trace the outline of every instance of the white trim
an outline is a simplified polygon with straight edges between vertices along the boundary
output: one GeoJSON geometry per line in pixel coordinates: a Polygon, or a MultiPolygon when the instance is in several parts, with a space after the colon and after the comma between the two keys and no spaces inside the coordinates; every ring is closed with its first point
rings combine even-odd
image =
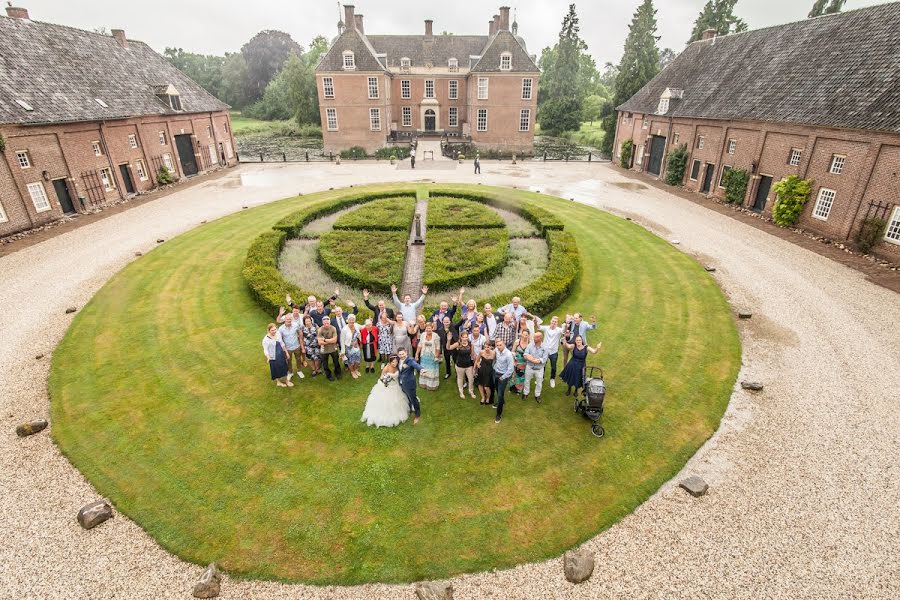
{"type": "Polygon", "coordinates": [[[326,108],[326,125],[328,131],[339,131],[337,112],[336,108],[326,108]],[[333,126],[331,125],[333,120],[333,126]]]}
{"type": "Polygon", "coordinates": [[[814,218],[824,221],[828,219],[836,197],[836,192],[837,191],[822,187],[819,191],[815,205],[812,214],[814,218]]]}
{"type": "Polygon", "coordinates": [[[411,62],[409,58],[407,57],[402,57],[401,60],[401,68],[404,69],[410,69],[411,67],[411,62]]]}
{"type": "Polygon", "coordinates": [[[26,186],[35,209],[37,213],[50,211],[52,207],[49,202],[45,189],[42,182],[36,182],[28,184],[26,186]]]}
{"type": "Polygon", "coordinates": [[[177,175],[172,158],[170,153],[166,153],[162,155],[162,160],[164,165],[167,169],[173,176],[177,175]]]}
{"type": "Polygon", "coordinates": [[[458,112],[458,107],[453,106],[448,108],[448,127],[459,127],[458,112]]]}
{"type": "Polygon", "coordinates": [[[454,73],[458,72],[458,59],[454,58],[450,58],[448,61],[448,68],[449,72],[454,73]]]}
{"type": "Polygon", "coordinates": [[[368,95],[368,99],[379,99],[379,94],[378,77],[368,77],[367,80],[368,95]]]}
{"type": "Polygon", "coordinates": [[[99,157],[103,156],[103,151],[99,141],[93,141],[91,142],[93,151],[95,156],[99,157]]]}
{"type": "Polygon", "coordinates": [[[730,155],[734,155],[736,152],[737,140],[733,139],[729,139],[728,142],[728,146],[727,153],[730,155]]]}
{"type": "Polygon", "coordinates": [[[733,165],[723,165],[722,169],[720,172],[720,176],[717,187],[724,189],[725,186],[723,185],[724,175],[729,171],[733,169],[733,165]]]}
{"type": "Polygon", "coordinates": [[[521,100],[532,100],[533,96],[533,78],[522,78],[522,93],[521,100]]]}
{"type": "Polygon", "coordinates": [[[459,80],[453,79],[448,80],[448,100],[458,100],[459,96],[459,80]]]}
{"type": "Polygon", "coordinates": [[[704,149],[705,143],[705,136],[698,136],[697,145],[697,149],[701,150],[704,149]]]}
{"type": "Polygon", "coordinates": [[[2,201],[0,201],[0,223],[4,223],[9,221],[8,216],[3,206],[2,201]]]}
{"type": "Polygon", "coordinates": [[[107,167],[99,169],[100,178],[104,186],[104,190],[108,192],[115,190],[115,184],[112,173],[111,169],[107,167]]]}
{"type": "Polygon", "coordinates": [[[890,243],[900,245],[900,206],[895,207],[885,230],[884,240],[890,243]]]}
{"type": "Polygon", "coordinates": [[[511,62],[512,56],[510,52],[503,52],[500,57],[500,62],[499,69],[502,71],[512,71],[512,64],[511,62]]]}
{"type": "Polygon", "coordinates": [[[323,97],[326,99],[335,99],[334,86],[334,77],[323,77],[323,97]]]}
{"type": "Polygon", "coordinates": [[[477,100],[485,100],[489,99],[489,79],[486,77],[479,77],[477,81],[477,100]]]}
{"type": "Polygon", "coordinates": [[[846,155],[833,154],[831,163],[829,169],[829,173],[837,175],[841,175],[846,164],[846,155]]]}
{"type": "Polygon", "coordinates": [[[345,50],[342,54],[342,66],[343,70],[356,70],[355,60],[355,56],[353,52],[349,50],[345,50]]]}
{"type": "Polygon", "coordinates": [[[411,99],[411,80],[401,80],[401,99],[411,99]]]}
{"type": "Polygon", "coordinates": [[[381,116],[379,108],[370,108],[369,112],[370,118],[370,131],[381,131],[381,116]]]}
{"type": "Polygon", "coordinates": [[[477,115],[476,122],[477,132],[488,132],[488,109],[484,108],[479,108],[477,111],[477,115]],[[482,115],[484,124],[482,128],[482,115]]]}
{"type": "Polygon", "coordinates": [[[135,163],[135,169],[139,177],[139,181],[146,181],[148,178],[145,166],[142,159],[137,159],[135,163]]]}
{"type": "Polygon", "coordinates": [[[521,109],[520,112],[519,128],[519,132],[527,132],[531,130],[531,109],[521,109]]]}
{"type": "Polygon", "coordinates": [[[669,98],[661,98],[659,102],[657,110],[657,114],[664,115],[669,111],[670,102],[669,98]]]}
{"type": "Polygon", "coordinates": [[[412,127],[412,107],[408,106],[404,106],[401,108],[402,116],[402,127],[412,127]]]}
{"type": "Polygon", "coordinates": [[[16,155],[19,166],[23,169],[31,168],[32,165],[28,151],[17,151],[16,155]]]}
{"type": "Polygon", "coordinates": [[[128,134],[128,139],[129,145],[132,149],[136,149],[139,147],[138,144],[136,134],[128,134]]]}
{"type": "Polygon", "coordinates": [[[435,79],[426,79],[424,82],[424,87],[423,98],[428,99],[434,99],[436,90],[435,89],[435,79]],[[430,95],[429,92],[429,87],[430,89],[430,95]]]}
{"type": "Polygon", "coordinates": [[[799,148],[791,148],[791,152],[789,156],[789,160],[788,162],[789,166],[799,166],[802,159],[803,150],[799,148]]]}
{"type": "Polygon", "coordinates": [[[158,134],[160,145],[164,146],[167,145],[168,141],[167,134],[165,130],[159,130],[158,134]]]}

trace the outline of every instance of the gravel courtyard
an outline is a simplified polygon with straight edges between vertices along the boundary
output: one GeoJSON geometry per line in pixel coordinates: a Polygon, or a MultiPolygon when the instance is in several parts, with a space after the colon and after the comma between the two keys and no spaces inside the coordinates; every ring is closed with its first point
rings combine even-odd
{"type": "MultiPolygon", "coordinates": [[[[0,598],[187,598],[202,569],[171,556],[136,525],[120,515],[92,531],[83,531],[74,518],[78,509],[98,495],[52,443],[47,432],[20,440],[14,426],[34,418],[48,418],[47,377],[52,353],[72,319],[64,309],[84,305],[106,280],[141,253],[203,221],[288,196],[357,184],[418,178],[524,187],[583,202],[635,220],[716,269],[715,275],[736,309],[753,312],[753,319],[739,322],[745,347],[741,378],[765,383],[762,393],[736,390],[719,431],[688,464],[681,475],[698,474],[710,484],[709,494],[696,500],[677,488],[677,476],[633,514],[586,544],[597,555],[597,568],[589,581],[576,587],[564,579],[561,558],[504,571],[463,576],[453,581],[456,598],[900,598],[900,295],[867,282],[862,274],[749,226],[654,188],[639,189],[609,166],[600,164],[485,164],[478,179],[468,169],[400,171],[383,164],[244,165],[218,178],[60,235],[0,259],[0,435],[0,564],[0,598]]],[[[221,598],[414,598],[413,586],[363,586],[355,588],[318,588],[224,579],[221,598]]]]}

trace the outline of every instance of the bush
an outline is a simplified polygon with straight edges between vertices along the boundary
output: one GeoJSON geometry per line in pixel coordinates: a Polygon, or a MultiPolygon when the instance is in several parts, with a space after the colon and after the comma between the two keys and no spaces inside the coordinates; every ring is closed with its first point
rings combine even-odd
{"type": "Polygon", "coordinates": [[[284,246],[286,235],[284,231],[270,230],[256,238],[248,250],[242,271],[243,276],[249,287],[252,296],[259,305],[268,315],[275,315],[284,302],[285,294],[289,294],[294,298],[305,298],[312,294],[285,280],[278,268],[278,258],[284,246]]]}
{"type": "Polygon", "coordinates": [[[380,148],[375,152],[374,157],[377,159],[385,160],[393,158],[396,159],[405,159],[410,157],[410,148],[407,146],[391,146],[389,147],[380,148]]]}
{"type": "Polygon", "coordinates": [[[487,229],[504,227],[504,221],[497,213],[480,204],[459,198],[439,197],[431,196],[428,201],[427,224],[429,229],[487,229]]]}
{"type": "Polygon", "coordinates": [[[364,288],[383,293],[389,292],[391,284],[400,285],[403,276],[408,236],[408,231],[364,231],[334,230],[319,237],[319,261],[323,269],[334,279],[355,288],[364,288]]]}
{"type": "Polygon", "coordinates": [[[633,154],[634,146],[633,140],[630,139],[625,141],[621,144],[621,148],[620,165],[625,168],[630,168],[631,159],[633,154]]]}
{"type": "Polygon", "coordinates": [[[674,186],[678,186],[683,183],[689,155],[686,144],[682,144],[671,151],[667,157],[666,184],[674,186]]]}
{"type": "Polygon", "coordinates": [[[887,221],[883,219],[874,217],[869,217],[863,220],[860,230],[858,231],[855,239],[859,249],[863,253],[868,254],[873,247],[883,236],[887,225],[887,221]]]}
{"type": "Polygon", "coordinates": [[[333,229],[356,230],[376,230],[385,231],[396,230],[409,232],[415,211],[416,201],[414,197],[399,196],[371,201],[360,208],[341,216],[333,225],[333,229]]]}
{"type": "Polygon", "coordinates": [[[399,190],[377,193],[364,193],[344,196],[313,204],[287,216],[275,224],[273,228],[285,232],[288,238],[296,238],[301,237],[303,228],[310,222],[348,207],[384,198],[392,198],[402,196],[408,197],[416,194],[416,189],[403,189],[399,190]]]}
{"type": "Polygon", "coordinates": [[[358,146],[354,146],[349,149],[345,150],[341,150],[339,153],[341,159],[345,159],[354,160],[364,159],[368,156],[364,148],[358,146]]]}
{"type": "Polygon", "coordinates": [[[732,204],[739,205],[743,204],[746,193],[750,175],[746,170],[736,169],[732,169],[724,174],[722,183],[725,188],[725,201],[732,204]]]}
{"type": "Polygon", "coordinates": [[[796,224],[810,195],[812,188],[812,180],[804,180],[792,175],[785,178],[775,184],[772,188],[778,197],[773,208],[773,219],[778,226],[785,227],[791,227],[796,224]]]}
{"type": "Polygon", "coordinates": [[[454,189],[432,188],[430,194],[436,197],[460,198],[474,201],[510,211],[518,214],[533,224],[545,238],[545,230],[562,230],[564,226],[561,220],[549,211],[530,201],[522,201],[512,200],[488,191],[476,193],[472,192],[458,191],[454,189]]]}
{"type": "Polygon", "coordinates": [[[423,284],[435,290],[443,290],[473,285],[487,281],[499,275],[506,266],[509,256],[508,234],[504,229],[479,229],[451,230],[432,229],[428,232],[426,240],[423,284]]]}
{"type": "Polygon", "coordinates": [[[461,160],[465,160],[466,158],[465,154],[461,153],[458,155],[458,159],[461,160]]]}
{"type": "Polygon", "coordinates": [[[165,166],[161,166],[157,174],[157,181],[158,185],[165,185],[172,184],[175,180],[173,175],[169,169],[165,166]]]}

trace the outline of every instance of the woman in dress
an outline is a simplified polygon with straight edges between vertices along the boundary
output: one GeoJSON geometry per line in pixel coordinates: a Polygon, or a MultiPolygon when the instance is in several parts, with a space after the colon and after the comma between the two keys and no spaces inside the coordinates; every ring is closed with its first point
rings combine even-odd
{"type": "Polygon", "coordinates": [[[569,360],[561,374],[561,378],[568,386],[566,393],[568,397],[571,393],[573,388],[576,390],[574,396],[577,400],[580,390],[584,384],[586,360],[588,352],[594,354],[600,350],[602,343],[598,343],[595,347],[586,346],[582,337],[579,335],[575,337],[574,344],[563,342],[564,346],[571,351],[571,356],[569,360]]]}
{"type": "Polygon", "coordinates": [[[394,347],[394,327],[393,323],[388,317],[386,311],[381,311],[377,325],[378,341],[378,353],[382,365],[387,364],[387,360],[390,355],[396,354],[394,347]]]}
{"type": "Polygon", "coordinates": [[[474,400],[474,368],[475,354],[467,332],[463,331],[458,337],[452,340],[448,337],[448,343],[447,347],[448,351],[452,352],[453,359],[456,369],[457,383],[460,399],[464,398],[464,383],[468,381],[469,394],[474,400]]]}
{"type": "Polygon", "coordinates": [[[415,321],[407,322],[407,329],[413,351],[417,352],[419,342],[422,335],[425,331],[426,321],[424,315],[418,315],[415,321]]]}
{"type": "Polygon", "coordinates": [[[440,339],[434,331],[432,322],[425,322],[424,327],[424,331],[421,335],[418,341],[416,358],[418,363],[422,366],[419,376],[419,382],[420,386],[432,391],[438,389],[439,383],[440,339]]]}
{"type": "Polygon", "coordinates": [[[269,323],[267,327],[267,332],[262,341],[262,345],[270,370],[271,379],[275,382],[278,387],[293,387],[293,383],[287,378],[288,374],[287,353],[282,337],[274,323],[269,323]]]}
{"type": "Polygon", "coordinates": [[[530,342],[530,335],[529,330],[525,329],[520,332],[516,343],[512,349],[515,369],[512,384],[509,390],[521,395],[524,385],[525,375],[525,371],[527,364],[525,357],[525,352],[530,342]]]}
{"type": "Polygon", "coordinates": [[[407,398],[399,384],[399,362],[397,356],[391,355],[382,369],[380,379],[374,385],[368,397],[361,420],[369,426],[384,427],[393,427],[407,420],[409,413],[409,406],[407,398]]]}
{"type": "Polygon", "coordinates": [[[356,325],[355,315],[351,314],[347,318],[346,326],[342,328],[340,335],[340,342],[341,352],[344,357],[346,365],[352,377],[356,379],[360,377],[359,368],[361,361],[361,334],[360,330],[356,325]]]}
{"type": "Polygon", "coordinates": [[[491,340],[486,340],[481,351],[475,360],[474,367],[476,374],[476,379],[480,395],[480,405],[489,405],[491,389],[493,385],[493,365],[495,357],[494,344],[491,340]]]}
{"type": "Polygon", "coordinates": [[[361,331],[362,358],[365,363],[365,372],[375,372],[374,363],[379,359],[379,330],[373,324],[372,319],[366,319],[363,327],[361,331]]]}
{"type": "Polygon", "coordinates": [[[320,348],[318,342],[318,330],[311,316],[307,314],[303,318],[303,324],[302,331],[304,339],[304,346],[307,360],[312,362],[312,376],[315,377],[322,372],[321,365],[320,348]]]}
{"type": "Polygon", "coordinates": [[[393,330],[393,354],[397,354],[401,349],[406,350],[408,357],[413,355],[408,326],[399,312],[396,315],[393,330]]]}
{"type": "Polygon", "coordinates": [[[444,379],[448,379],[451,374],[451,363],[455,364],[455,349],[458,345],[460,340],[459,328],[453,326],[450,317],[445,316],[441,323],[441,327],[437,329],[441,342],[441,353],[444,359],[445,369],[444,379]]]}

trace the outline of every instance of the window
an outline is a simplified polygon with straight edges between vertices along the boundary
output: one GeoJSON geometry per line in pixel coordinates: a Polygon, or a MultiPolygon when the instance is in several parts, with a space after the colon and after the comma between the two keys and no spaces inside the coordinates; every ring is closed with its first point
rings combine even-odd
{"type": "Polygon", "coordinates": [[[673,145],[678,145],[680,137],[680,134],[676,133],[673,136],[673,145]]]}
{"type": "Polygon", "coordinates": [[[734,155],[736,151],[736,149],[737,141],[732,139],[733,140],[729,140],[728,145],[728,154],[730,155],[734,155]]]}
{"type": "Polygon", "coordinates": [[[334,91],[334,82],[332,77],[323,77],[323,94],[326,99],[334,99],[335,96],[334,91]]]}
{"type": "Polygon", "coordinates": [[[174,174],[175,170],[173,162],[170,154],[167,153],[162,156],[162,158],[164,165],[170,172],[174,174]]]}
{"type": "Polygon", "coordinates": [[[458,107],[449,107],[448,126],[451,127],[458,127],[458,107]]]}
{"type": "Polygon", "coordinates": [[[522,109],[520,112],[519,132],[526,132],[530,130],[530,109],[522,109]]]}
{"type": "Polygon", "coordinates": [[[401,80],[401,99],[411,99],[411,95],[410,80],[401,80]]]}
{"type": "Polygon", "coordinates": [[[8,217],[2,204],[1,202],[0,205],[0,223],[4,223],[9,221],[8,217]]]}
{"type": "Polygon", "coordinates": [[[139,159],[135,163],[135,169],[137,173],[140,180],[145,182],[148,178],[145,167],[143,161],[139,159]]]}
{"type": "Polygon", "coordinates": [[[19,164],[22,169],[30,168],[31,164],[29,155],[27,151],[20,151],[16,153],[17,159],[19,164]]]}
{"type": "Polygon", "coordinates": [[[93,141],[92,144],[92,148],[95,155],[96,156],[103,156],[103,153],[102,148],[99,142],[97,141],[93,141]]]}
{"type": "MultiPolygon", "coordinates": [[[[228,159],[230,159],[234,157],[234,152],[231,141],[226,139],[225,143],[225,147],[228,159]]],[[[335,120],[335,124],[336,126],[336,122],[335,120]]]]}
{"type": "Polygon", "coordinates": [[[223,125],[224,132],[227,134],[228,132],[229,134],[229,127],[228,122],[225,122],[223,125]]]}
{"type": "Polygon", "coordinates": [[[700,160],[694,160],[692,166],[690,177],[691,180],[696,181],[698,178],[701,164],[700,160]]]}
{"type": "Polygon", "coordinates": [[[378,99],[379,95],[378,81],[376,77],[368,77],[368,99],[378,99]]]}
{"type": "Polygon", "coordinates": [[[522,100],[531,100],[533,91],[533,79],[527,78],[522,80],[522,100]]]}
{"type": "Polygon", "coordinates": [[[789,166],[799,166],[801,160],[802,154],[802,149],[792,148],[789,159],[789,166]]]}
{"type": "Polygon", "coordinates": [[[171,108],[176,111],[180,111],[183,110],[179,95],[171,95],[171,93],[168,97],[169,103],[171,108]]]}
{"type": "Polygon", "coordinates": [[[166,145],[167,143],[167,135],[165,131],[159,131],[159,139],[160,145],[166,145]]]}
{"type": "Polygon", "coordinates": [[[720,179],[718,185],[718,187],[724,188],[724,179],[728,172],[732,170],[731,166],[725,165],[727,166],[724,166],[721,173],[720,174],[720,179]]]}
{"type": "Polygon", "coordinates": [[[434,80],[425,80],[425,91],[424,98],[435,98],[434,84],[434,80]]]}
{"type": "MultiPolygon", "coordinates": [[[[128,137],[128,141],[130,148],[134,149],[138,149],[138,144],[137,139],[135,134],[129,134],[128,137]]],[[[210,130],[210,136],[211,134],[211,128],[210,130]]]]}
{"type": "Polygon", "coordinates": [[[458,59],[454,58],[450,58],[448,62],[448,66],[449,72],[453,73],[458,72],[458,59]]]}
{"type": "Polygon", "coordinates": [[[705,137],[703,136],[699,136],[697,142],[697,149],[703,149],[705,144],[705,137]]]}
{"type": "Polygon", "coordinates": [[[99,170],[100,178],[106,191],[111,191],[115,189],[115,184],[113,180],[111,172],[109,168],[103,168],[99,170]]]}
{"type": "Polygon", "coordinates": [[[207,134],[209,138],[212,138],[213,134],[212,127],[213,126],[209,125],[207,127],[207,134]]]}
{"type": "Polygon", "coordinates": [[[211,167],[217,164],[217,157],[214,143],[208,145],[209,165],[211,167]]]}
{"type": "Polygon", "coordinates": [[[370,129],[373,131],[381,131],[380,109],[376,108],[370,108],[370,129]]]}
{"type": "Polygon", "coordinates": [[[827,220],[834,202],[837,193],[833,190],[821,188],[813,211],[813,217],[822,220],[827,220]]]}
{"type": "Polygon", "coordinates": [[[846,160],[846,156],[836,154],[832,156],[832,160],[830,168],[830,173],[838,175],[842,173],[846,160]]]}
{"type": "Polygon", "coordinates": [[[487,132],[487,117],[488,113],[487,109],[478,109],[477,118],[477,131],[482,132],[487,132]]]}
{"type": "MultiPolygon", "coordinates": [[[[891,243],[900,244],[900,206],[894,208],[892,215],[888,224],[884,238],[891,243]]],[[[0,210],[2,210],[1,206],[0,210]]]]}
{"type": "Polygon", "coordinates": [[[412,108],[405,105],[402,109],[402,126],[407,127],[412,127],[412,108]]]}
{"type": "Polygon", "coordinates": [[[409,58],[405,57],[401,58],[401,67],[402,69],[406,69],[408,70],[411,66],[411,62],[409,58]]]}
{"type": "Polygon", "coordinates": [[[450,80],[448,86],[448,97],[450,100],[454,100],[458,99],[458,80],[450,80]]]}
{"type": "Polygon", "coordinates": [[[338,131],[338,122],[337,113],[335,108],[326,108],[327,126],[328,131],[338,131]]]}
{"type": "Polygon", "coordinates": [[[42,183],[38,182],[36,183],[27,184],[27,188],[32,200],[34,207],[37,212],[43,212],[51,210],[51,207],[48,200],[42,183]]]}
{"type": "Polygon", "coordinates": [[[511,70],[511,53],[506,52],[501,54],[500,61],[500,70],[507,71],[511,70]]]}
{"type": "Polygon", "coordinates": [[[661,98],[659,102],[657,113],[660,114],[664,114],[668,112],[669,108],[669,98],[661,98]]]}
{"type": "Polygon", "coordinates": [[[343,54],[343,69],[347,70],[351,70],[355,69],[355,59],[353,51],[345,51],[343,54]]]}
{"type": "Polygon", "coordinates": [[[477,96],[479,100],[484,100],[488,99],[488,78],[480,77],[482,78],[478,78],[477,96]]]}

